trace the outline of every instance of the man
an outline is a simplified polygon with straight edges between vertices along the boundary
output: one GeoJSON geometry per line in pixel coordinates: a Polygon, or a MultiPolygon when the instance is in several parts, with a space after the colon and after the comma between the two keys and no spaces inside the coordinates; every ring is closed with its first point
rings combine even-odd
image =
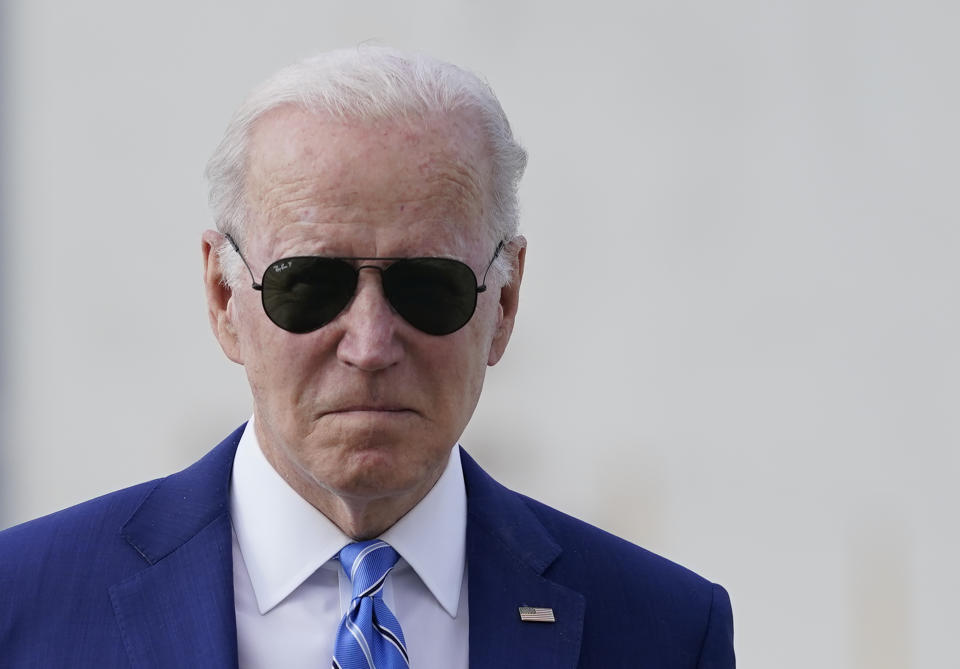
{"type": "Polygon", "coordinates": [[[526,160],[494,95],[478,78],[450,65],[381,48],[366,47],[319,56],[280,72],[256,91],[238,111],[207,169],[217,229],[202,237],[204,280],[212,329],[227,357],[245,367],[253,397],[253,417],[195,465],[173,476],[124,490],[6,531],[0,537],[0,665],[16,667],[417,667],[733,667],[731,609],[725,590],[659,557],[498,486],[456,444],[479,399],[486,367],[503,356],[515,321],[527,241],[517,233],[516,188],[526,160]]]}

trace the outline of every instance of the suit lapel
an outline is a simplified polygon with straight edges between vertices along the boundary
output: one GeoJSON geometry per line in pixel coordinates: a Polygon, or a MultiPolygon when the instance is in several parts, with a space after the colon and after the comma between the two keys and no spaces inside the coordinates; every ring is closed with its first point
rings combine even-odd
{"type": "Polygon", "coordinates": [[[144,501],[122,530],[123,536],[148,564],[144,570],[110,588],[111,601],[133,667],[201,666],[215,668],[237,666],[237,647],[233,591],[231,526],[229,516],[229,482],[234,454],[243,430],[243,425],[204,458],[186,470],[162,480],[144,501]]]}
{"type": "Polygon", "coordinates": [[[543,574],[560,554],[561,549],[518,495],[497,484],[468,456],[461,452],[468,502],[467,554],[470,619],[470,666],[499,668],[541,666],[561,669],[577,667],[581,640],[585,600],[581,594],[546,578],[543,574]],[[520,606],[552,608],[556,619],[555,623],[521,621],[518,610],[520,606]]]}

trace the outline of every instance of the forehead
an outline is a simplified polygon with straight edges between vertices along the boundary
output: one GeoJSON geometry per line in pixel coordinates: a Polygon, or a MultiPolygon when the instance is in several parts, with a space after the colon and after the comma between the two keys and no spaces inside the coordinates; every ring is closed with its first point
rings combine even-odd
{"type": "Polygon", "coordinates": [[[359,121],[335,119],[290,106],[271,111],[257,122],[251,133],[247,167],[246,195],[259,236],[282,237],[306,227],[321,238],[374,238],[378,247],[393,234],[404,232],[408,236],[447,230],[457,236],[474,236],[477,231],[485,232],[492,164],[476,123],[465,113],[404,120],[359,121]]]}

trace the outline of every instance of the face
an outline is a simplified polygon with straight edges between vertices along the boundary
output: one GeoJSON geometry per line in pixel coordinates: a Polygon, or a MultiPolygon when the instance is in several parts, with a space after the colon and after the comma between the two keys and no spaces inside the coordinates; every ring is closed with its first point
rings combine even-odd
{"type": "MultiPolygon", "coordinates": [[[[211,231],[205,237],[207,291],[213,328],[228,356],[245,367],[253,397],[257,436],[268,460],[294,488],[321,510],[337,501],[360,504],[387,498],[415,504],[439,477],[479,398],[486,366],[498,362],[512,331],[522,259],[516,260],[513,286],[501,287],[491,273],[471,321],[455,333],[436,337],[418,331],[396,314],[383,296],[379,271],[362,269],[354,299],[337,318],[315,332],[294,335],[279,328],[264,314],[259,295],[244,280],[234,292],[217,285],[219,273],[215,255],[208,252],[221,238],[211,231]]],[[[372,257],[442,256],[465,261],[480,280],[496,246],[486,223],[491,165],[480,136],[466,117],[454,116],[415,122],[339,122],[291,108],[280,108],[260,120],[252,132],[247,190],[251,224],[242,250],[258,280],[269,263],[290,256],[372,257]]]]}

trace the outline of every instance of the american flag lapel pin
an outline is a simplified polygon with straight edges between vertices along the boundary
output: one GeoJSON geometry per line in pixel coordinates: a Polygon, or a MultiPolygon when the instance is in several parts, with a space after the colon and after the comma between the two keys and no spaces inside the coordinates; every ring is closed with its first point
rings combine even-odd
{"type": "Polygon", "coordinates": [[[528,622],[540,622],[555,623],[555,617],[552,608],[542,607],[534,607],[522,606],[518,608],[521,621],[528,622]]]}

